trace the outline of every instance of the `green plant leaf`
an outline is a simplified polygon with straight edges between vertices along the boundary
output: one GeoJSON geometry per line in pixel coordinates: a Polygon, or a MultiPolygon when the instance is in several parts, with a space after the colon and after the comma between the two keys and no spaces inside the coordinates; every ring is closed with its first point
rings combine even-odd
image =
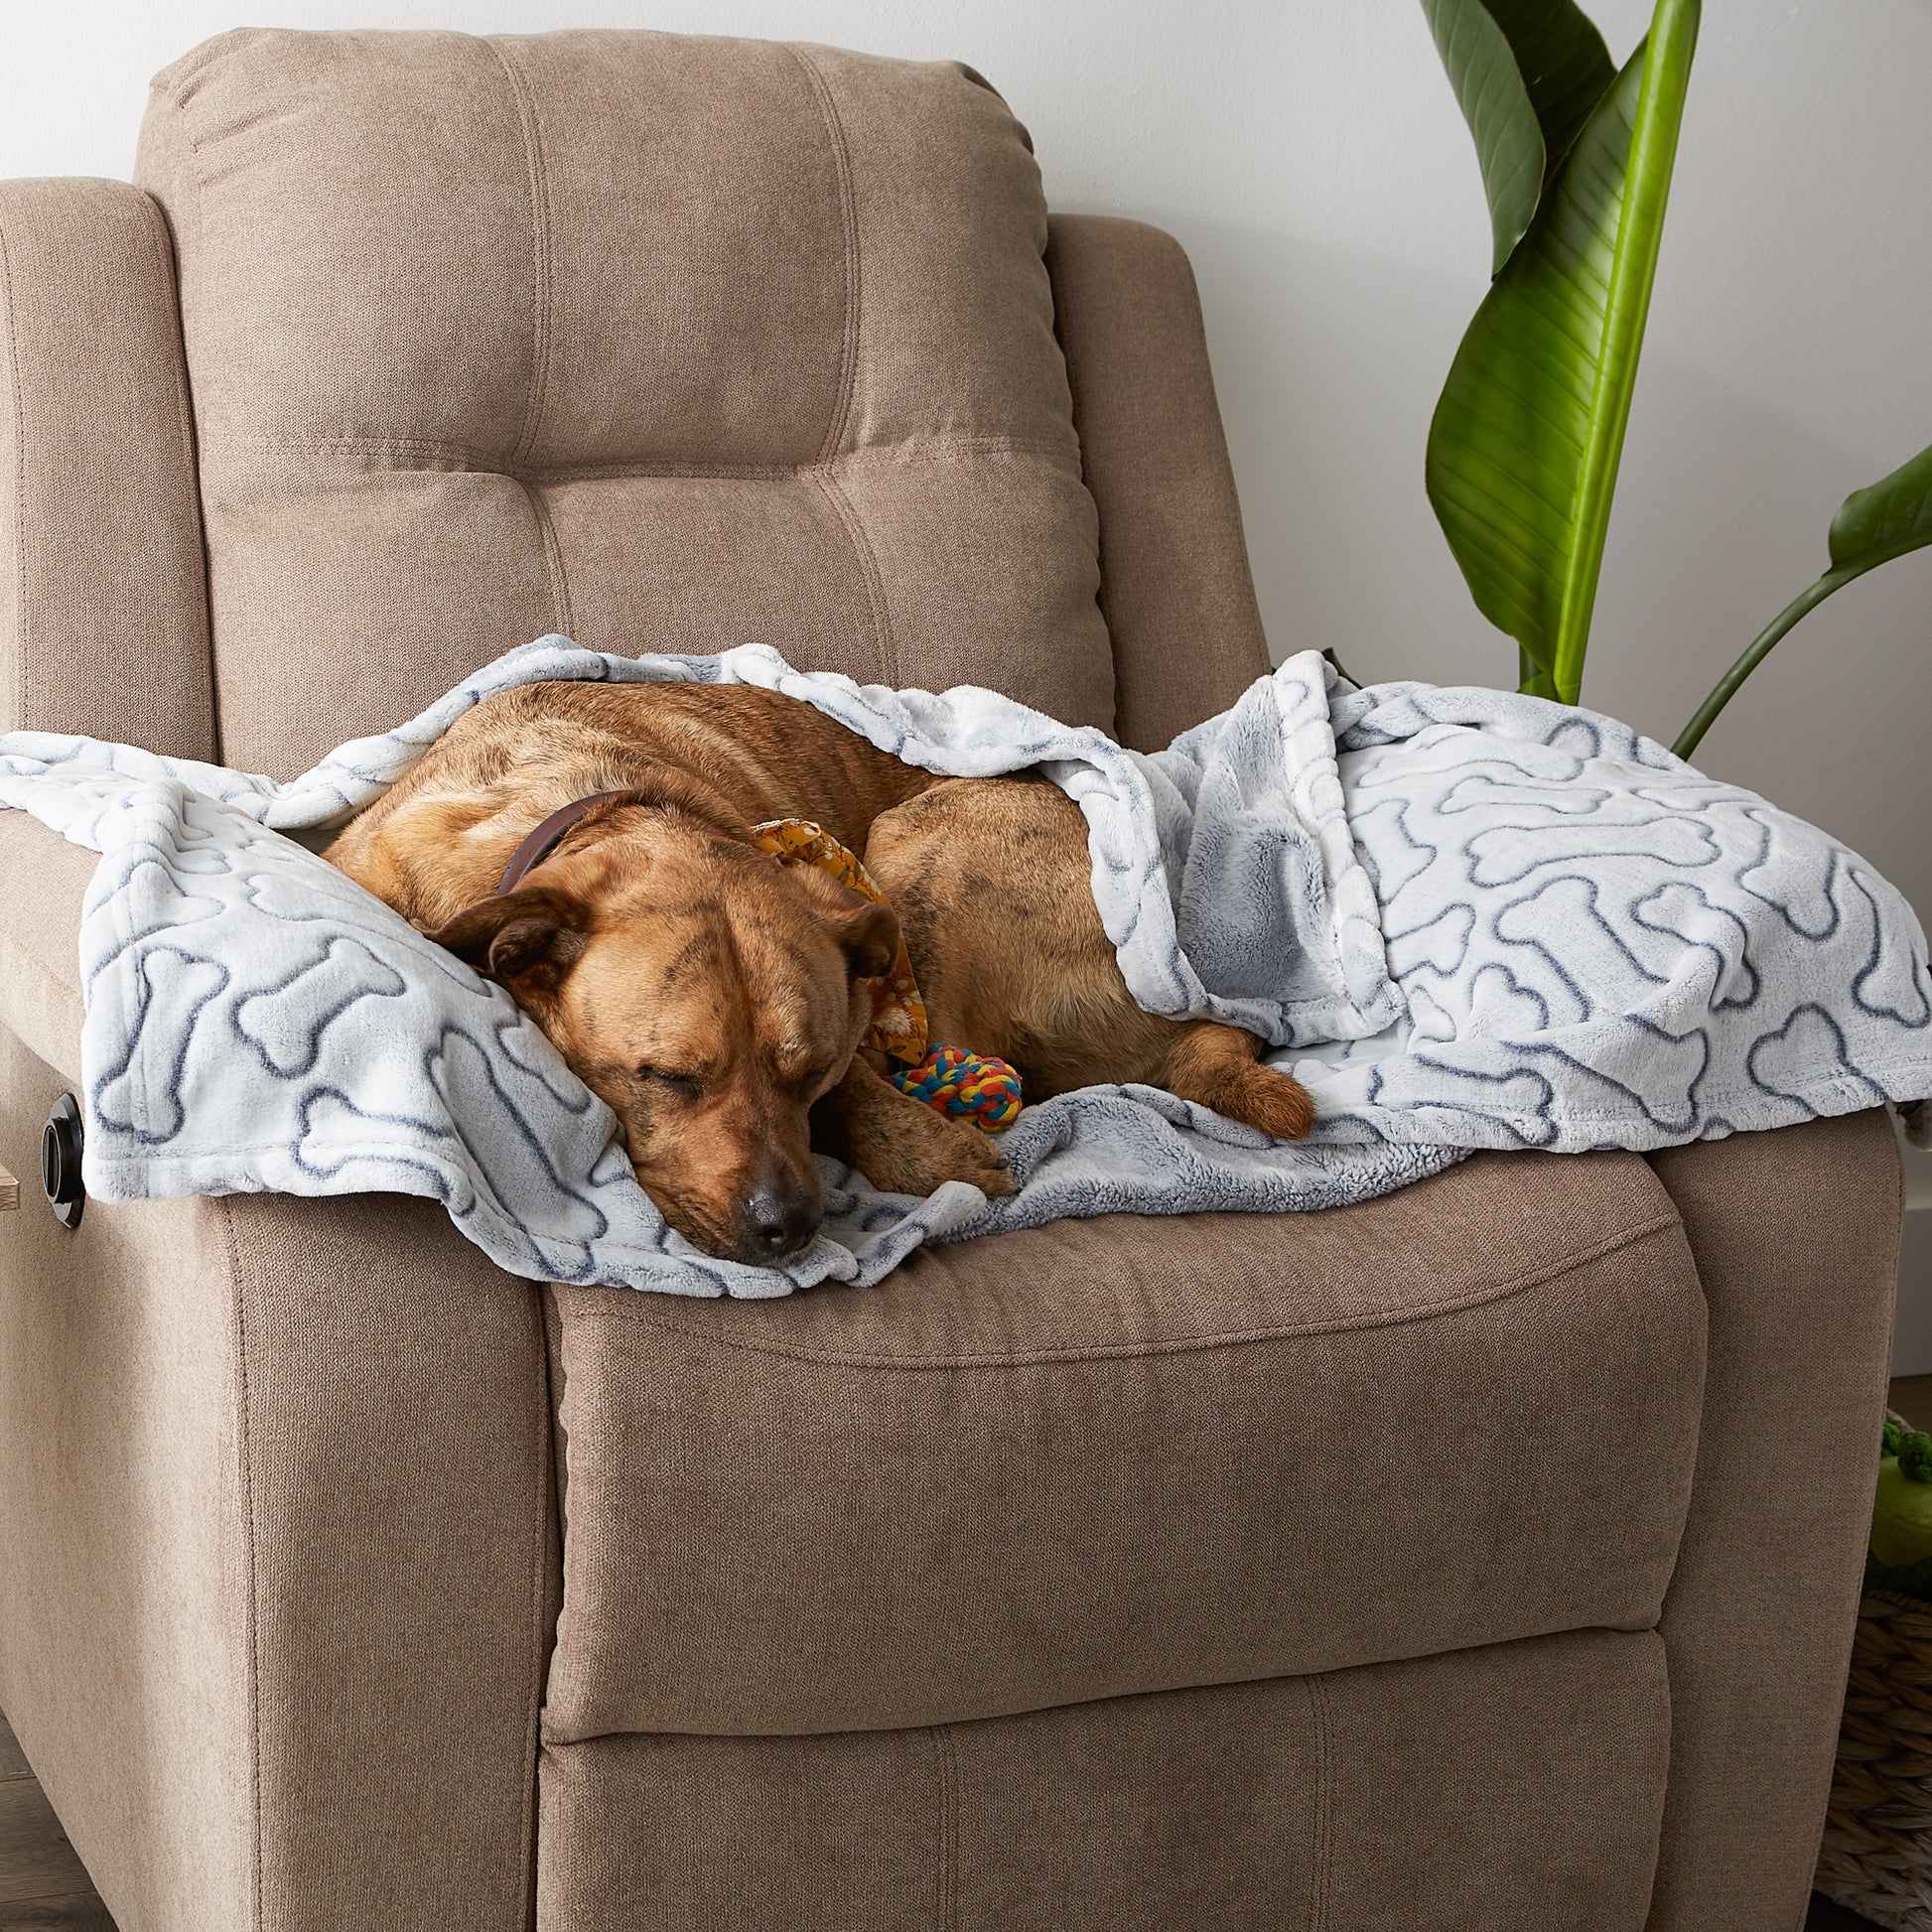
{"type": "Polygon", "coordinates": [[[1430,498],[1480,611],[1520,644],[1527,663],[1525,685],[1577,702],[1612,497],[1648,310],[1700,13],[1700,0],[1658,0],[1650,35],[1591,111],[1525,235],[1481,305],[1458,348],[1430,430],[1427,472],[1430,498]]]}
{"type": "Polygon", "coordinates": [[[1476,147],[1492,223],[1492,274],[1499,272],[1532,222],[1543,191],[1616,72],[1598,32],[1572,0],[1422,0],[1423,9],[1476,147]]]}
{"type": "Polygon", "coordinates": [[[1707,697],[1671,747],[1676,756],[1688,759],[1735,692],[1789,630],[1822,602],[1869,570],[1932,543],[1932,446],[1878,482],[1849,496],[1836,514],[1829,533],[1832,568],[1792,601],[1742,653],[1707,697]]]}
{"type": "Polygon", "coordinates": [[[1830,530],[1830,555],[1834,570],[1868,569],[1932,542],[1932,445],[1874,484],[1849,495],[1837,513],[1830,530]]]}
{"type": "Polygon", "coordinates": [[[1423,8],[1441,57],[1474,141],[1492,224],[1492,275],[1500,270],[1532,221],[1543,187],[1546,158],[1545,141],[1532,102],[1506,36],[1481,0],[1423,0],[1423,8]]]}
{"type": "Polygon", "coordinates": [[[1571,0],[1487,0],[1489,10],[1511,46],[1541,128],[1547,152],[1546,179],[1552,178],[1595,107],[1616,77],[1617,69],[1597,29],[1571,0]]]}

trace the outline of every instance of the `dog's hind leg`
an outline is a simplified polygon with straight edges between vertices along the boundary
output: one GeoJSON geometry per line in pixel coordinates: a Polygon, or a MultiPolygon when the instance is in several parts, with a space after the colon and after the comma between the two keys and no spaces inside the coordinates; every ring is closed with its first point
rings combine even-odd
{"type": "Polygon", "coordinates": [[[1280,1139],[1299,1139],[1308,1133],[1314,1119],[1313,1099],[1294,1077],[1259,1060],[1264,1044],[1254,1034],[1218,1023],[1202,1021],[1179,1025],[1159,1083],[1180,1098],[1200,1103],[1227,1117],[1280,1139]]]}
{"type": "Polygon", "coordinates": [[[882,1191],[926,1196],[948,1180],[965,1180],[992,1197],[1011,1192],[1013,1181],[995,1143],[971,1122],[944,1115],[892,1085],[862,1057],[857,1057],[842,1080],[812,1110],[812,1144],[855,1167],[882,1191]]]}
{"type": "Polygon", "coordinates": [[[1294,1077],[1258,1062],[1263,1043],[1249,1032],[1211,1022],[1177,1022],[1142,1011],[1129,992],[1093,899],[1085,823],[1077,803],[1042,779],[946,780],[874,821],[865,859],[897,912],[921,984],[935,1039],[1008,1058],[1022,1074],[1030,1103],[1095,1083],[1136,1082],[1157,1085],[1279,1139],[1301,1138],[1313,1122],[1313,1102],[1294,1077]]]}

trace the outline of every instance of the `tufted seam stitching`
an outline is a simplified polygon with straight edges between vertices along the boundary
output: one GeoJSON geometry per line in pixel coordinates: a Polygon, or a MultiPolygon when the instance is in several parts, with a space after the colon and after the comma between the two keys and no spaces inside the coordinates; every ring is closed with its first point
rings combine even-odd
{"type": "Polygon", "coordinates": [[[635,1323],[677,1337],[693,1337],[721,1347],[831,1366],[945,1373],[964,1368],[1032,1367],[1059,1363],[1139,1358],[1411,1325],[1501,1304],[1670,1230],[1683,1231],[1675,1207],[1521,1276],[1417,1311],[1379,1310],[1308,1324],[1268,1326],[1147,1341],[1035,1349],[1025,1352],[906,1356],[821,1349],[746,1338],[709,1327],[665,1320],[640,1311],[594,1309],[564,1316],[569,1322],[635,1323]]]}
{"type": "Polygon", "coordinates": [[[1309,1932],[1327,1932],[1333,1842],[1332,1793],[1332,1735],[1326,1693],[1319,1674],[1306,1679],[1313,1748],[1315,1786],[1311,1853],[1311,1890],[1309,1932]]]}
{"type": "MultiPolygon", "coordinates": [[[[242,118],[219,126],[208,128],[199,134],[190,133],[187,137],[189,147],[199,160],[207,150],[252,132],[261,127],[288,117],[292,110],[286,100],[277,100],[242,118]]],[[[178,111],[187,112],[187,101],[174,102],[178,111]]]]}
{"type": "Polygon", "coordinates": [[[192,50],[175,63],[168,71],[174,75],[171,85],[164,87],[159,76],[150,82],[150,94],[159,97],[184,115],[209,70],[224,57],[228,50],[209,41],[192,50]]]}
{"type": "Polygon", "coordinates": [[[551,589],[556,632],[574,638],[573,618],[567,578],[560,544],[548,506],[539,487],[525,478],[517,478],[518,483],[532,510],[542,539],[551,589]]]}
{"type": "Polygon", "coordinates": [[[828,463],[841,447],[850,418],[857,380],[859,330],[862,290],[859,238],[849,146],[835,100],[818,65],[794,44],[785,49],[804,74],[818,108],[831,146],[840,202],[845,277],[845,309],[840,369],[834,406],[820,450],[819,464],[828,463]]]}
{"type": "Polygon", "coordinates": [[[935,1835],[934,1909],[935,1932],[957,1932],[957,1763],[949,1726],[933,1725],[929,1731],[935,1754],[937,1815],[935,1835]]]}
{"type": "Polygon", "coordinates": [[[856,508],[829,467],[845,441],[857,386],[860,323],[863,306],[863,274],[849,145],[835,99],[818,64],[800,46],[786,44],[786,50],[805,76],[821,116],[831,148],[839,192],[845,273],[845,310],[838,390],[816,467],[809,472],[843,528],[860,566],[875,637],[888,683],[900,682],[898,656],[877,558],[856,508]]]}
{"type": "Polygon", "coordinates": [[[548,178],[544,166],[534,104],[526,82],[500,40],[492,36],[486,42],[506,76],[517,111],[525,151],[530,193],[533,264],[532,369],[523,426],[511,458],[512,465],[520,463],[535,443],[543,414],[550,348],[549,313],[551,296],[552,265],[549,238],[548,178]]]}
{"type": "Polygon", "coordinates": [[[804,472],[814,481],[837,516],[859,564],[878,650],[884,661],[881,673],[883,681],[897,688],[902,682],[897,649],[887,609],[883,585],[875,553],[854,506],[830,469],[821,467],[804,472]]]}
{"type": "Polygon", "coordinates": [[[841,468],[868,463],[966,461],[978,456],[1036,455],[1078,462],[1078,451],[1061,440],[1005,435],[949,436],[940,444],[907,439],[851,452],[827,465],[666,461],[528,466],[485,459],[470,450],[428,439],[350,435],[298,438],[249,434],[220,438],[221,448],[295,455],[336,451],[375,454],[399,453],[451,465],[468,474],[509,476],[518,480],[544,482],[656,477],[786,479],[836,473],[841,468]]]}
{"type": "Polygon", "coordinates": [[[248,1716],[247,1761],[251,1818],[248,1926],[259,1928],[263,1918],[263,1808],[261,1765],[259,1587],[251,1401],[245,1293],[230,1201],[211,1202],[218,1216],[228,1263],[228,1279],[233,1311],[232,1343],[235,1350],[236,1444],[246,1582],[243,1597],[246,1661],[246,1701],[248,1716]]]}

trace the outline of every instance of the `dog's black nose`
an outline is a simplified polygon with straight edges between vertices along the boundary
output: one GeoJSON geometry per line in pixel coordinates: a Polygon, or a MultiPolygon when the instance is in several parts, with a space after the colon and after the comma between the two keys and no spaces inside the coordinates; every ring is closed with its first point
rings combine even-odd
{"type": "Polygon", "coordinates": [[[817,1200],[803,1194],[783,1194],[767,1189],[749,1195],[741,1210],[752,1248],[774,1261],[787,1257],[810,1240],[822,1221],[822,1206],[817,1200]]]}

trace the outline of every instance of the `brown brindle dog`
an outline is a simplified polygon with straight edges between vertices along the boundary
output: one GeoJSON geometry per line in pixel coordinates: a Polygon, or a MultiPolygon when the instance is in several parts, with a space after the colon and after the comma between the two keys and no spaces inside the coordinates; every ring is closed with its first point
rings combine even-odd
{"type": "Polygon", "coordinates": [[[514,996],[618,1117],[638,1180],[672,1226],[709,1253],[762,1266],[786,1259],[810,1241],[823,1213],[811,1143],[851,1161],[881,1189],[922,1195],[953,1178],[1002,1194],[1011,1184],[994,1144],[977,1128],[897,1092],[860,1045],[873,1018],[868,980],[891,967],[902,931],[935,1039],[1012,1062],[1030,1101],[1100,1081],[1153,1083],[1282,1139],[1308,1132],[1312,1103],[1293,1078],[1257,1062],[1262,1041],[1234,1027],[1151,1017],[1129,995],[1091,897],[1085,819],[1065,793],[1042,779],[941,780],[884,755],[804,702],[746,686],[552,682],[518,688],[477,705],[399,783],[346,827],[326,857],[514,996]],[[813,819],[864,861],[889,903],[877,906],[813,866],[781,863],[753,842],[754,824],[791,816],[813,819]],[[522,841],[553,811],[607,792],[510,892],[493,890],[522,841]]]}

